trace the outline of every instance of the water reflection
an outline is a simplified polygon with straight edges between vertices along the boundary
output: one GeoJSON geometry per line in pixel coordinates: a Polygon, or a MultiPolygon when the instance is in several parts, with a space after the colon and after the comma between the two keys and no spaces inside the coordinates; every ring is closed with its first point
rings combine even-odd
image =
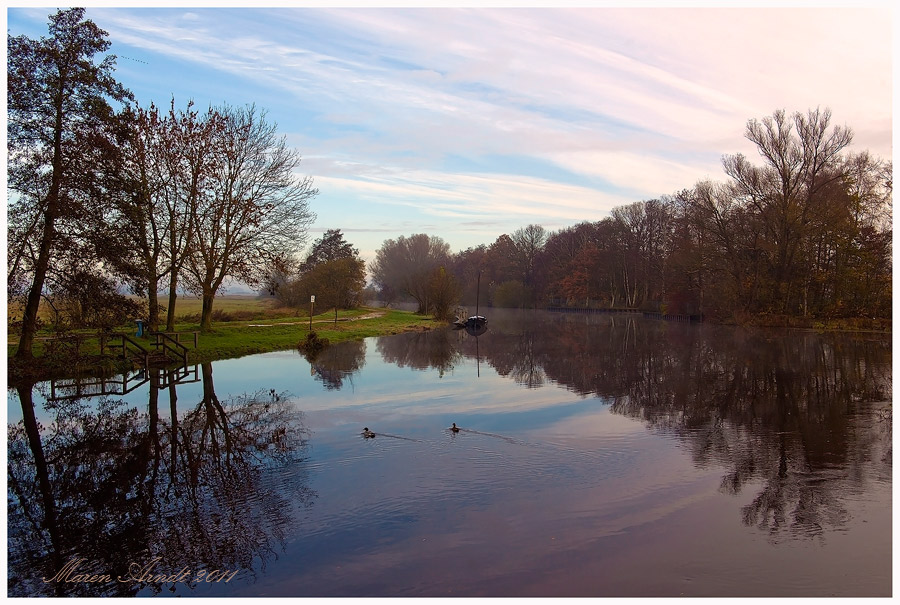
{"type": "Polygon", "coordinates": [[[847,593],[890,593],[888,527],[891,477],[891,340],[875,336],[752,331],[648,321],[638,317],[491,312],[491,329],[479,337],[447,329],[333,345],[308,359],[293,351],[215,364],[221,392],[214,387],[213,364],[178,374],[140,376],[97,389],[124,393],[142,379],[148,396],[136,407],[112,395],[86,400],[87,386],[19,385],[22,420],[9,420],[9,595],[124,595],[165,593],[292,596],[461,595],[674,595],[830,594],[846,583],[844,558],[859,560],[847,593]],[[43,582],[78,556],[85,560],[82,571],[126,575],[130,565],[159,557],[168,571],[187,566],[241,571],[244,584],[206,587],[167,583],[92,585],[43,582]],[[49,395],[69,392],[73,397],[44,404],[49,395]],[[374,440],[359,437],[364,425],[379,434],[374,440]],[[238,385],[254,394],[234,397],[238,385]],[[317,431],[312,449],[308,423],[317,431]],[[447,431],[452,420],[464,430],[447,431]]]}
{"type": "Polygon", "coordinates": [[[457,337],[450,331],[378,340],[378,348],[387,362],[419,368],[432,367],[446,373],[463,357],[475,358],[529,389],[555,383],[583,396],[594,395],[607,399],[614,413],[640,420],[653,430],[675,435],[685,444],[697,466],[720,465],[727,469],[721,481],[721,492],[736,496],[749,487],[757,493],[742,511],[742,523],[768,531],[772,539],[821,536],[824,528],[843,526],[849,516],[841,500],[871,477],[890,482],[892,466],[890,340],[876,336],[740,330],[724,327],[675,324],[627,316],[581,316],[536,313],[508,315],[493,322],[490,337],[477,338],[457,337]]]}
{"type": "Polygon", "coordinates": [[[376,347],[385,362],[394,364],[400,367],[409,367],[420,370],[431,368],[437,370],[440,377],[453,370],[454,366],[462,360],[462,353],[459,349],[459,336],[464,333],[446,330],[439,330],[404,334],[397,338],[392,337],[380,338],[376,341],[376,347]]]}
{"type": "Polygon", "coordinates": [[[179,583],[116,581],[135,577],[135,571],[159,558],[158,570],[231,570],[245,576],[260,572],[284,544],[287,528],[293,524],[296,507],[309,506],[314,496],[299,465],[309,434],[300,415],[282,394],[266,391],[220,400],[215,391],[211,364],[202,364],[203,398],[187,412],[178,414],[176,386],[160,389],[161,378],[150,380],[149,399],[145,413],[107,396],[94,401],[73,397],[44,404],[54,420],[44,427],[36,422],[33,398],[35,384],[16,386],[24,420],[8,427],[8,595],[13,596],[126,596],[195,587],[198,574],[187,574],[179,583]],[[87,575],[109,576],[113,580],[88,583],[71,580],[87,575]],[[161,401],[161,392],[167,391],[167,401],[161,401]]]}
{"type": "Polygon", "coordinates": [[[735,495],[749,486],[760,491],[742,511],[743,523],[767,530],[775,541],[783,534],[806,537],[821,536],[824,527],[839,527],[849,519],[841,499],[849,495],[847,482],[861,490],[863,475],[890,478],[892,460],[890,449],[891,421],[879,413],[889,407],[891,381],[885,343],[856,338],[825,338],[808,332],[777,336],[770,333],[730,332],[715,329],[701,330],[674,330],[649,342],[630,364],[638,373],[613,400],[612,411],[644,421],[651,428],[676,434],[686,445],[697,465],[718,464],[728,469],[722,480],[721,491],[735,495]]]}
{"type": "Polygon", "coordinates": [[[365,363],[366,345],[365,341],[342,342],[339,346],[329,346],[309,361],[311,365],[311,374],[329,390],[340,390],[346,381],[352,382],[352,376],[361,370],[365,363]]]}

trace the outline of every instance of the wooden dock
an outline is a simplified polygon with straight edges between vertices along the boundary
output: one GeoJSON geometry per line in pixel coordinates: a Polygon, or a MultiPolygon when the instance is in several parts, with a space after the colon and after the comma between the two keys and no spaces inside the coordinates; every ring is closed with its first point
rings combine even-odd
{"type": "Polygon", "coordinates": [[[703,322],[703,318],[702,314],[666,314],[660,313],[644,312],[643,315],[645,318],[686,323],[699,323],[703,322]]]}
{"type": "Polygon", "coordinates": [[[606,308],[584,307],[572,307],[552,306],[547,309],[552,312],[587,314],[629,314],[642,315],[641,311],[637,309],[625,308],[606,308]]]}
{"type": "Polygon", "coordinates": [[[105,355],[107,350],[113,351],[115,356],[124,359],[130,359],[145,368],[152,366],[168,365],[175,361],[179,362],[185,367],[188,363],[188,347],[181,342],[181,336],[192,336],[194,349],[198,344],[198,332],[193,332],[146,332],[153,340],[146,344],[140,340],[123,333],[105,334],[100,335],[100,349],[101,355],[105,355]]]}

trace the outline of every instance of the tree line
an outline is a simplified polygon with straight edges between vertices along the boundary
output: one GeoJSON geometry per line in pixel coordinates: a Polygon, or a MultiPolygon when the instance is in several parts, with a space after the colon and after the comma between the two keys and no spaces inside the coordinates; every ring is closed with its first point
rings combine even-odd
{"type": "Polygon", "coordinates": [[[142,107],[113,76],[115,56],[96,58],[111,47],[106,32],[84,17],[84,8],[72,8],[50,15],[49,36],[38,39],[8,35],[8,301],[21,304],[20,337],[16,358],[31,359],[41,299],[56,313],[80,325],[111,326],[129,317],[148,317],[151,330],[162,324],[159,289],[168,287],[166,330],[173,330],[175,300],[180,287],[202,296],[201,330],[209,330],[215,293],[232,277],[253,285],[266,282],[274,272],[294,262],[314,218],[308,203],[317,193],[311,178],[294,177],[301,158],[255,105],[211,107],[201,112],[190,102],[183,108],[142,107]],[[149,300],[149,309],[118,292],[122,283],[149,300]]]}
{"type": "Polygon", "coordinates": [[[210,330],[215,293],[231,278],[265,289],[287,306],[302,308],[313,294],[326,307],[347,308],[363,303],[366,268],[381,301],[415,300],[419,312],[450,319],[458,303],[503,307],[594,306],[695,314],[724,319],[759,314],[814,317],[890,317],[892,164],[864,153],[850,153],[851,129],[832,125],[829,109],[789,115],[784,111],[747,123],[745,135],[759,150],[759,165],[740,154],[723,156],[726,182],[703,181],[676,193],[617,207],[603,220],[587,221],[553,232],[532,223],[491,242],[451,254],[449,244],[436,236],[416,234],[386,240],[368,267],[338,230],[327,231],[302,261],[299,256],[314,217],[308,205],[318,192],[311,178],[293,176],[301,159],[256,106],[207,108],[142,106],[113,76],[115,56],[101,56],[110,46],[106,33],[85,17],[83,8],[71,8],[50,16],[48,38],[8,37],[8,302],[20,309],[18,359],[31,359],[41,300],[56,314],[57,322],[108,328],[130,317],[148,317],[151,329],[174,329],[176,293],[185,289],[202,297],[201,330],[210,330]],[[147,306],[119,293],[123,283],[148,301],[147,306]],[[158,291],[168,291],[167,301],[158,300],[158,291]]]}
{"type": "Polygon", "coordinates": [[[853,134],[848,127],[831,126],[831,111],[818,109],[789,115],[782,109],[761,120],[748,121],[745,136],[756,145],[762,163],[756,165],[741,153],[722,157],[727,182],[702,181],[674,194],[621,206],[599,221],[587,221],[553,232],[532,224],[497,238],[494,242],[451,254],[442,238],[420,234],[385,241],[369,268],[383,300],[390,302],[402,293],[416,301],[420,311],[430,310],[438,316],[447,315],[444,291],[469,304],[475,303],[477,276],[481,276],[480,304],[503,307],[582,306],[639,309],[665,313],[700,314],[721,320],[760,315],[815,318],[890,317],[892,261],[892,164],[865,153],[848,153],[853,134]]]}

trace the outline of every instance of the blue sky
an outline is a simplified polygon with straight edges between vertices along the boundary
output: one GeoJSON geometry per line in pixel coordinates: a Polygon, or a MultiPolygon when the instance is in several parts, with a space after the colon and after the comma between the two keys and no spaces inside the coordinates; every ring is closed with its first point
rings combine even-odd
{"type": "MultiPolygon", "coordinates": [[[[385,239],[422,232],[442,237],[454,251],[485,243],[533,222],[553,231],[586,220],[602,220],[613,207],[674,193],[704,179],[722,180],[721,155],[742,152],[756,160],[756,152],[743,137],[746,122],[784,108],[789,112],[829,107],[835,124],[851,126],[855,134],[853,150],[892,157],[892,12],[888,7],[844,8],[811,5],[805,8],[618,8],[600,5],[577,8],[320,8],[290,5],[254,9],[222,4],[186,9],[160,4],[125,8],[87,2],[87,16],[109,33],[120,81],[135,93],[140,103],[183,106],[192,98],[197,105],[256,103],[302,155],[301,174],[312,176],[320,192],[311,205],[317,216],[309,241],[336,227],[369,261],[385,239]]],[[[47,16],[56,9],[12,2],[6,15],[10,35],[46,36],[47,16]]]]}

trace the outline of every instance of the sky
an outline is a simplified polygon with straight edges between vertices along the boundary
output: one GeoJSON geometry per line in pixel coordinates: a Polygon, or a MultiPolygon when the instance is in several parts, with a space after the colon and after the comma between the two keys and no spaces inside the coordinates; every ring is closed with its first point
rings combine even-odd
{"type": "MultiPolygon", "coordinates": [[[[853,9],[811,4],[789,7],[738,8],[727,6],[683,7],[661,4],[640,9],[591,4],[564,9],[498,5],[493,8],[460,5],[335,8],[272,3],[268,9],[198,2],[180,9],[177,2],[144,4],[140,9],[86,1],[87,16],[110,35],[118,80],[133,92],[141,106],[194,103],[198,106],[255,104],[302,155],[298,174],[312,176],[319,193],[310,206],[317,217],[307,239],[310,243],[328,229],[337,229],[370,261],[386,239],[422,233],[441,237],[454,252],[485,243],[533,223],[553,232],[583,221],[603,220],[613,208],[676,193],[703,180],[725,181],[721,156],[740,152],[760,164],[756,149],[743,137],[747,122],[783,110],[831,109],[833,125],[849,126],[854,132],[852,151],[892,157],[892,10],[881,3],[853,9]]],[[[7,31],[12,35],[45,36],[51,7],[13,1],[7,5],[7,31]]]]}

